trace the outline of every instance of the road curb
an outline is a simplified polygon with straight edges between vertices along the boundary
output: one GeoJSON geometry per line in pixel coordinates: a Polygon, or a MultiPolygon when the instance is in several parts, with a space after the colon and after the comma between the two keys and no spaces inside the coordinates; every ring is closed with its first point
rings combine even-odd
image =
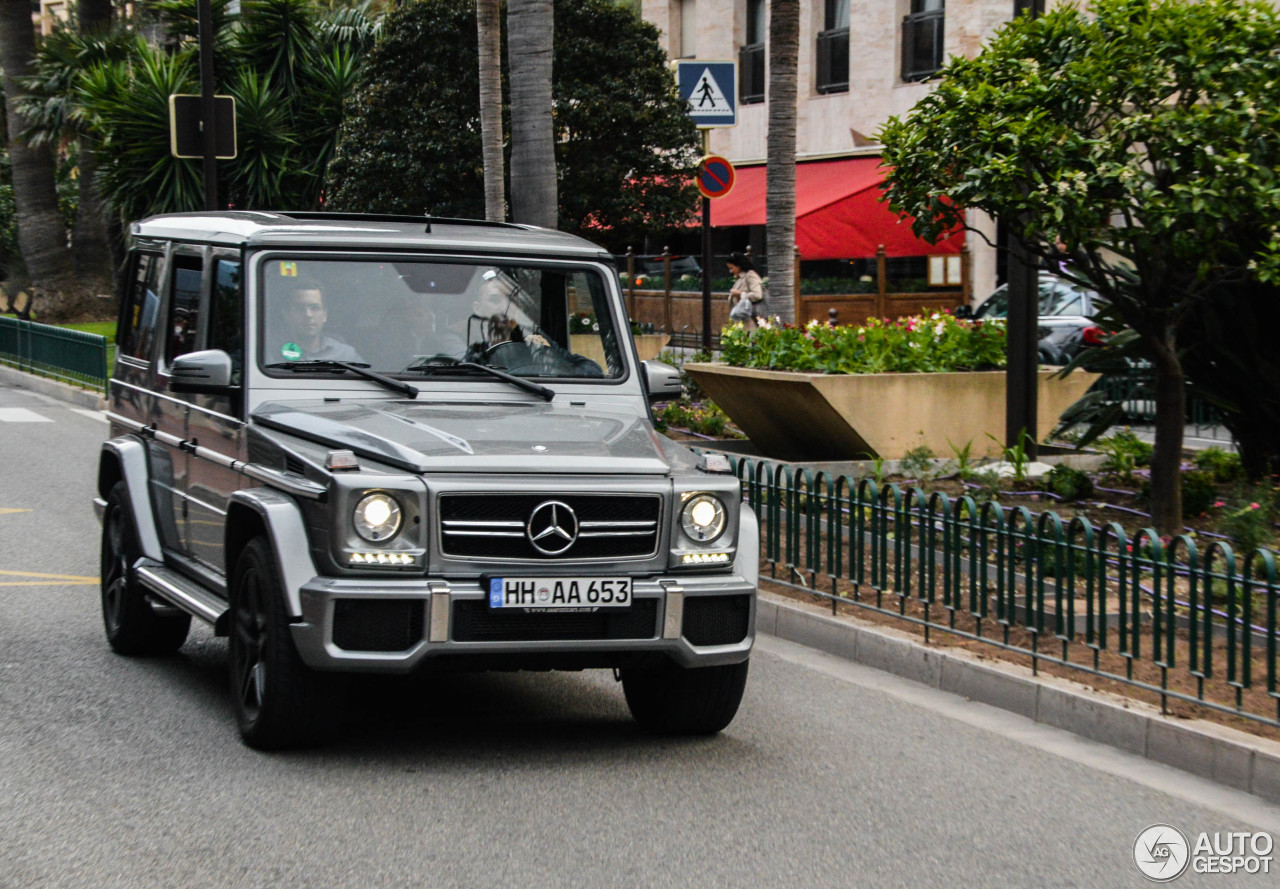
{"type": "Polygon", "coordinates": [[[829,614],[781,596],[759,594],[756,630],[1008,711],[1257,796],[1280,805],[1280,744],[1209,722],[1165,716],[1147,704],[1107,694],[1055,676],[1033,676],[1030,669],[1013,664],[983,660],[966,651],[927,647],[908,633],[829,614]]]}
{"type": "Polygon", "coordinates": [[[102,409],[104,401],[102,393],[95,390],[83,389],[49,378],[24,372],[5,365],[0,365],[0,383],[8,384],[43,395],[59,399],[87,409],[98,410],[102,409]]]}

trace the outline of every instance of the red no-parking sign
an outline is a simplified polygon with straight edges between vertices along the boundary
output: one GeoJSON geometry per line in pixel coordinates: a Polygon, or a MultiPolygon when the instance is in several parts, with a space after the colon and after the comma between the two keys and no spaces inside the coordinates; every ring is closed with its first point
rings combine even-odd
{"type": "Polygon", "coordinates": [[[698,167],[698,188],[702,195],[708,198],[715,198],[724,196],[732,189],[735,179],[735,171],[731,162],[725,158],[720,156],[709,155],[703,158],[698,167]]]}

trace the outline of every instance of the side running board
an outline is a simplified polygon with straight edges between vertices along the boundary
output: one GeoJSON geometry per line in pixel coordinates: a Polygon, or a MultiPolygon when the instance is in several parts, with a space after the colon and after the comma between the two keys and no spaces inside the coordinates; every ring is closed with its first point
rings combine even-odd
{"type": "Polygon", "coordinates": [[[225,636],[229,631],[229,611],[227,602],[217,597],[201,586],[175,571],[143,558],[136,567],[135,572],[139,581],[144,587],[180,609],[205,622],[213,625],[217,636],[225,636]]]}

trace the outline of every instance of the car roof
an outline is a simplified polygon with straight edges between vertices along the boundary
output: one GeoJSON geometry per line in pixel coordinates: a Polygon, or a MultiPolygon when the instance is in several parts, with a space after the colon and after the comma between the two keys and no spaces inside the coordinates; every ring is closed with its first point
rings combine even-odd
{"type": "Polygon", "coordinates": [[[162,214],[134,222],[129,231],[134,238],[175,240],[239,247],[254,247],[465,251],[529,253],[609,261],[610,257],[601,247],[577,236],[540,227],[508,223],[434,217],[310,212],[229,211],[162,214]]]}

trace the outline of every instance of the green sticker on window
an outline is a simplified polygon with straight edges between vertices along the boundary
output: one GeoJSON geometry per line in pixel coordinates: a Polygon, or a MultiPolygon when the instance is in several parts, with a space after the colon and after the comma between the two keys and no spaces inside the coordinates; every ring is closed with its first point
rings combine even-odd
{"type": "Polygon", "coordinates": [[[296,343],[288,342],[281,347],[281,353],[284,358],[289,361],[294,361],[299,360],[302,356],[302,350],[296,343]]]}

